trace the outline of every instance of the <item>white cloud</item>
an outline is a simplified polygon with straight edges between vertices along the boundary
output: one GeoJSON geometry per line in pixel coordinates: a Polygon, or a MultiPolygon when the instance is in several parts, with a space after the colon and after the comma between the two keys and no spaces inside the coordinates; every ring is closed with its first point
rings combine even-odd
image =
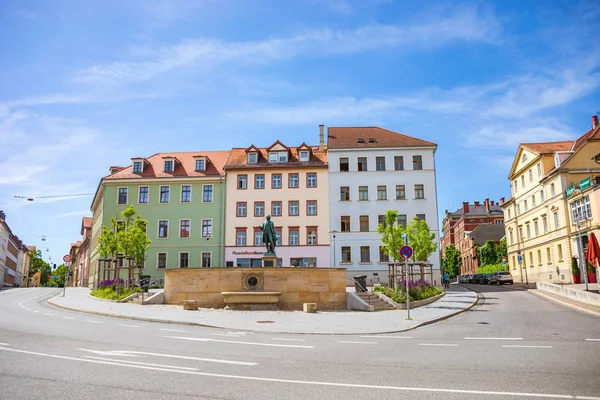
{"type": "Polygon", "coordinates": [[[80,216],[78,215],[85,216],[91,216],[91,214],[90,210],[79,210],[81,211],[76,211],[65,213],[59,214],[51,218],[56,219],[58,219],[67,217],[72,216],[80,216]]]}

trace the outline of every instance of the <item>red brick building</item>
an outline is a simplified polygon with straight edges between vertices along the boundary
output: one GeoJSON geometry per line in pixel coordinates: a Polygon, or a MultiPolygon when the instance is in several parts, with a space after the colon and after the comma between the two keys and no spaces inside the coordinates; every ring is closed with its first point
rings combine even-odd
{"type": "Polygon", "coordinates": [[[478,261],[474,248],[482,239],[484,244],[486,240],[486,235],[490,235],[489,239],[495,241],[500,231],[504,231],[504,213],[501,204],[505,201],[502,198],[500,203],[487,199],[482,203],[475,201],[472,205],[464,201],[462,207],[453,212],[446,211],[446,215],[442,223],[443,229],[443,235],[441,242],[442,257],[444,257],[446,248],[452,244],[460,251],[462,260],[460,274],[474,273],[479,265],[478,261]],[[470,235],[479,225],[495,225],[502,227],[500,228],[493,228],[480,230],[477,235],[470,235]],[[478,243],[474,242],[476,238],[478,243]]]}

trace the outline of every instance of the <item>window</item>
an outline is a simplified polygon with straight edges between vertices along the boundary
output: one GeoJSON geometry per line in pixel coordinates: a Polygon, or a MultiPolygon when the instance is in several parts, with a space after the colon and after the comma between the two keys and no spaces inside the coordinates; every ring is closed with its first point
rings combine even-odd
{"type": "Polygon", "coordinates": [[[255,174],[255,180],[254,185],[255,189],[264,189],[265,187],[265,175],[261,174],[257,174],[256,176],[255,174]]]}
{"type": "Polygon", "coordinates": [[[303,150],[305,151],[300,151],[299,155],[300,161],[309,161],[309,151],[303,150]]]}
{"type": "Polygon", "coordinates": [[[272,177],[272,188],[281,188],[282,186],[282,175],[280,174],[273,174],[272,177]]]}
{"type": "Polygon", "coordinates": [[[201,235],[203,238],[207,238],[212,237],[212,220],[210,219],[204,219],[201,221],[202,227],[201,235]]]}
{"type": "Polygon", "coordinates": [[[523,204],[524,206],[524,212],[527,212],[528,210],[528,205],[527,200],[524,200],[523,204]]]}
{"type": "Polygon", "coordinates": [[[512,245],[514,242],[513,231],[511,231],[513,230],[509,231],[510,242],[508,243],[512,245]]]}
{"type": "Polygon", "coordinates": [[[359,186],[359,201],[368,201],[368,187],[366,186],[359,186]]]}
{"type": "Polygon", "coordinates": [[[157,262],[157,268],[160,269],[165,269],[167,266],[167,253],[158,253],[157,256],[158,261],[157,262]]]}
{"type": "Polygon", "coordinates": [[[203,159],[196,159],[195,162],[195,171],[199,172],[200,171],[204,171],[205,169],[205,160],[203,159]]]}
{"type": "Polygon", "coordinates": [[[312,216],[317,215],[317,201],[315,200],[309,200],[311,201],[307,201],[307,215],[312,216]]]}
{"type": "Polygon", "coordinates": [[[517,215],[520,215],[521,213],[520,204],[517,204],[517,215]]]}
{"type": "Polygon", "coordinates": [[[384,229],[386,226],[386,220],[385,215],[378,215],[378,226],[379,226],[383,225],[384,229]]]}
{"type": "Polygon", "coordinates": [[[118,200],[118,204],[127,204],[127,200],[128,188],[119,188],[118,200]]]}
{"type": "Polygon", "coordinates": [[[299,202],[297,201],[289,201],[289,215],[292,216],[298,216],[299,214],[299,202]]]}
{"type": "Polygon", "coordinates": [[[384,250],[383,246],[379,246],[379,262],[389,262],[389,254],[385,251],[384,250]]]}
{"type": "Polygon", "coordinates": [[[278,161],[281,162],[287,162],[288,160],[288,152],[286,151],[282,152],[279,152],[279,157],[278,161]]]}
{"type": "Polygon", "coordinates": [[[544,234],[548,233],[548,226],[547,219],[544,215],[543,220],[543,226],[544,234]]]}
{"type": "Polygon", "coordinates": [[[185,185],[181,187],[181,201],[182,203],[191,201],[191,186],[189,185],[185,185]]]}
{"type": "Polygon", "coordinates": [[[188,268],[189,264],[189,253],[185,252],[186,253],[179,253],[179,268],[188,268]]]}
{"type": "Polygon", "coordinates": [[[521,225],[519,228],[519,239],[521,242],[524,238],[523,233],[523,229],[521,225]]]}
{"type": "Polygon", "coordinates": [[[531,252],[529,253],[530,263],[530,267],[533,267],[534,262],[533,259],[533,252],[531,252]]]}
{"type": "Polygon", "coordinates": [[[308,257],[310,258],[291,258],[290,261],[290,265],[295,267],[314,268],[316,267],[316,261],[317,259],[313,257],[308,257]]]}
{"type": "Polygon", "coordinates": [[[516,270],[516,264],[517,266],[515,256],[512,256],[512,260],[513,270],[516,270]]]}
{"type": "Polygon", "coordinates": [[[339,164],[340,172],[348,172],[349,170],[349,160],[347,157],[343,157],[339,159],[339,164]]]}
{"type": "Polygon", "coordinates": [[[537,165],[537,174],[539,178],[542,174],[541,164],[539,162],[537,165]]]}
{"type": "Polygon", "coordinates": [[[348,186],[344,186],[340,187],[340,201],[350,201],[350,190],[348,186]]]}
{"type": "Polygon", "coordinates": [[[203,188],[203,202],[209,202],[209,203],[213,201],[213,185],[204,185],[203,188]]]}
{"type": "Polygon", "coordinates": [[[397,220],[397,224],[405,229],[406,229],[407,223],[407,215],[403,214],[399,214],[397,220]]]}
{"type": "Polygon", "coordinates": [[[555,197],[556,192],[555,194],[555,186],[553,182],[550,187],[551,193],[552,198],[554,195],[555,197]]]}
{"type": "Polygon", "coordinates": [[[360,246],[360,259],[362,263],[366,263],[370,262],[370,246],[360,246]]]}
{"type": "Polygon", "coordinates": [[[307,187],[310,188],[317,187],[317,174],[315,173],[307,173],[307,187]]]}
{"type": "Polygon", "coordinates": [[[258,162],[258,153],[254,152],[250,152],[249,154],[248,152],[248,160],[247,162],[251,164],[254,164],[258,162]]]}
{"type": "Polygon", "coordinates": [[[289,235],[289,245],[292,246],[298,246],[299,244],[299,232],[298,228],[290,228],[289,235]]]}
{"type": "Polygon", "coordinates": [[[377,200],[387,200],[387,187],[384,185],[378,185],[377,188],[377,200]]]}
{"type": "Polygon", "coordinates": [[[180,235],[179,233],[180,238],[189,238],[190,236],[190,220],[181,220],[180,223],[180,235]]]}
{"type": "Polygon", "coordinates": [[[527,224],[526,227],[527,235],[527,239],[530,239],[531,237],[531,229],[530,224],[527,224]]]}
{"type": "Polygon", "coordinates": [[[247,189],[247,176],[245,175],[238,175],[237,180],[237,189],[239,190],[243,190],[247,189]]]}
{"type": "Polygon", "coordinates": [[[161,186],[160,189],[160,203],[169,203],[170,186],[161,186]]]}
{"type": "Polygon", "coordinates": [[[158,237],[161,238],[167,238],[168,236],[168,221],[166,220],[160,220],[159,223],[158,237]]]}
{"type": "Polygon", "coordinates": [[[518,182],[516,179],[514,182],[514,187],[515,193],[518,192],[518,182]]]}
{"type": "Polygon", "coordinates": [[[394,159],[394,167],[396,171],[404,170],[404,165],[403,156],[395,156],[394,159]]]}
{"type": "Polygon", "coordinates": [[[280,227],[276,227],[276,246],[281,246],[281,242],[282,232],[280,227]]]}
{"type": "Polygon", "coordinates": [[[280,163],[287,162],[288,160],[288,152],[286,151],[283,151],[279,152],[270,152],[269,155],[269,162],[272,163],[280,163]]]}
{"type": "Polygon", "coordinates": [[[265,204],[264,202],[255,202],[254,205],[254,216],[257,217],[262,217],[264,216],[264,212],[265,204]]]}
{"type": "Polygon", "coordinates": [[[592,217],[591,212],[591,206],[589,196],[582,197],[583,198],[573,202],[570,204],[571,208],[572,216],[572,221],[574,222],[579,220],[588,219],[592,217]]]}
{"type": "Polygon", "coordinates": [[[278,153],[276,152],[270,152],[269,155],[269,163],[276,163],[278,159],[278,153]]]}
{"type": "Polygon", "coordinates": [[[521,187],[524,188],[525,186],[525,177],[523,174],[521,177],[521,187]]]}
{"type": "Polygon", "coordinates": [[[341,249],[341,263],[351,263],[351,247],[349,246],[342,246],[341,249]]]}
{"type": "Polygon", "coordinates": [[[299,174],[295,173],[291,174],[289,174],[289,188],[298,188],[299,186],[299,174]]]}
{"type": "Polygon", "coordinates": [[[559,219],[558,212],[554,212],[553,214],[554,220],[555,230],[559,229],[560,225],[559,224],[559,219]]]}
{"type": "Polygon", "coordinates": [[[540,200],[542,204],[545,200],[545,193],[543,189],[540,192],[540,200]]]}
{"type": "Polygon", "coordinates": [[[138,202],[142,204],[144,204],[148,203],[149,195],[149,188],[147,187],[140,187],[139,189],[138,202]]]}
{"type": "Polygon", "coordinates": [[[246,211],[247,205],[247,203],[245,202],[238,202],[237,205],[237,216],[240,217],[246,217],[247,213],[246,211]]]}
{"type": "Polygon", "coordinates": [[[136,173],[141,173],[142,171],[142,162],[138,161],[137,161],[133,163],[133,172],[136,173]]]}
{"type": "Polygon", "coordinates": [[[538,222],[536,219],[534,222],[534,229],[535,237],[539,236],[539,229],[538,222]]]}
{"type": "Polygon", "coordinates": [[[533,173],[532,169],[529,169],[528,173],[529,175],[529,181],[532,182],[533,182],[533,173]]]}
{"type": "Polygon", "coordinates": [[[340,231],[343,232],[349,232],[351,231],[350,222],[350,216],[341,216],[341,220],[340,231]]]}
{"type": "Polygon", "coordinates": [[[536,199],[534,194],[532,197],[532,208],[535,208],[536,206],[536,199]]]}
{"type": "Polygon", "coordinates": [[[307,227],[307,244],[310,245],[317,245],[317,228],[315,227],[307,227]]]}
{"type": "Polygon", "coordinates": [[[358,157],[358,171],[367,171],[367,157],[358,157]]]}
{"type": "Polygon", "coordinates": [[[164,162],[164,172],[173,172],[173,161],[171,160],[169,160],[164,162]]]}
{"type": "Polygon", "coordinates": [[[562,246],[561,244],[558,244],[558,251],[559,261],[563,261],[563,257],[562,246]]]}
{"type": "Polygon", "coordinates": [[[272,203],[272,208],[271,212],[272,216],[281,216],[282,214],[282,205],[281,201],[275,201],[273,202],[272,203]]]}
{"type": "Polygon", "coordinates": [[[525,154],[523,154],[522,158],[522,162],[525,162],[527,159],[527,155],[525,154]]]}
{"type": "Polygon", "coordinates": [[[209,252],[202,252],[201,256],[202,260],[201,262],[201,266],[205,268],[211,267],[212,261],[211,263],[212,254],[209,252]]]}
{"type": "Polygon", "coordinates": [[[546,255],[548,264],[552,264],[552,260],[551,255],[550,247],[547,247],[546,250],[546,255]]]}
{"type": "Polygon", "coordinates": [[[236,233],[236,243],[238,247],[246,246],[246,233],[245,229],[243,230],[238,230],[236,233]]]}
{"type": "Polygon", "coordinates": [[[384,171],[386,170],[385,163],[385,157],[376,157],[376,171],[384,171]]]}
{"type": "Polygon", "coordinates": [[[424,199],[424,185],[422,184],[417,184],[414,186],[415,194],[415,199],[424,199]]]}
{"type": "Polygon", "coordinates": [[[405,186],[406,185],[396,185],[396,200],[402,200],[406,199],[405,186]]]}
{"type": "Polygon", "coordinates": [[[369,232],[369,216],[367,215],[360,215],[359,218],[360,232],[369,232]]]}
{"type": "Polygon", "coordinates": [[[255,228],[254,235],[254,246],[261,246],[264,244],[263,241],[263,234],[261,230],[257,228],[255,228]]]}
{"type": "Polygon", "coordinates": [[[420,155],[413,155],[413,170],[421,170],[423,169],[422,160],[422,156],[420,155]]]}
{"type": "Polygon", "coordinates": [[[507,209],[507,219],[511,219],[511,210],[509,209],[507,209]]]}

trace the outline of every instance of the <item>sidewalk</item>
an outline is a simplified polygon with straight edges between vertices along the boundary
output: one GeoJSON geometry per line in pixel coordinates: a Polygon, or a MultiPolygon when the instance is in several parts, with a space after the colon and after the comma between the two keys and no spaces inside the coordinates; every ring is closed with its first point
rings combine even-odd
{"type": "Polygon", "coordinates": [[[277,333],[306,334],[378,334],[404,331],[445,319],[471,308],[477,302],[477,295],[473,292],[456,285],[451,285],[451,289],[439,300],[428,305],[411,310],[412,321],[405,320],[408,313],[404,310],[370,312],[348,311],[326,311],[310,314],[299,311],[235,311],[220,309],[202,309],[198,311],[184,311],[182,306],[168,305],[142,305],[101,301],[89,296],[89,288],[66,288],[66,297],[57,296],[48,300],[49,304],[65,309],[104,316],[165,323],[204,326],[240,330],[277,333]]]}

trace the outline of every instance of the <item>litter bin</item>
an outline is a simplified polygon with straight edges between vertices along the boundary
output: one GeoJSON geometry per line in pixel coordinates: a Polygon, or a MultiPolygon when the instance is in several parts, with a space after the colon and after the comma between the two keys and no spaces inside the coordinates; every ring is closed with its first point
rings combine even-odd
{"type": "Polygon", "coordinates": [[[355,291],[358,292],[366,292],[367,284],[367,276],[354,276],[355,286],[355,291]]]}

